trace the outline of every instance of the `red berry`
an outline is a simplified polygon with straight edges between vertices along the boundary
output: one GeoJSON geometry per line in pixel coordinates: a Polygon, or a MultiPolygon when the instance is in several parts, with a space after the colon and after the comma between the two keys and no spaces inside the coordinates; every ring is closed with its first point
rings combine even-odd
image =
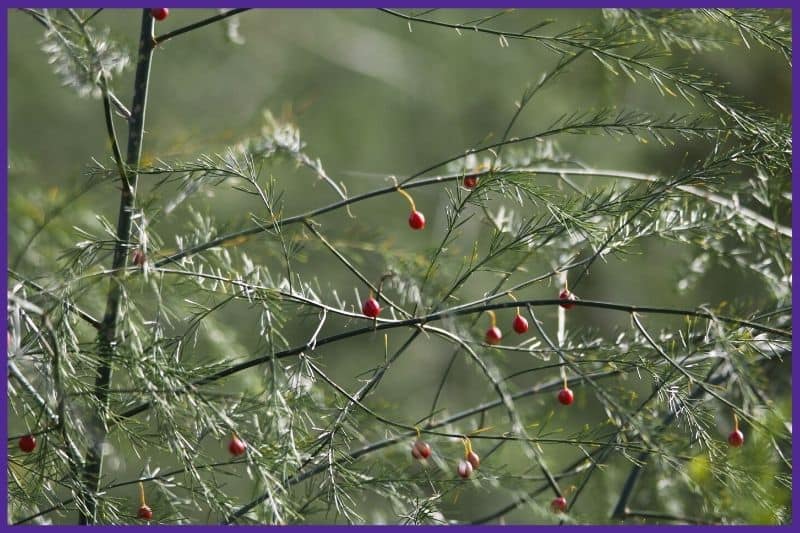
{"type": "Polygon", "coordinates": [[[477,469],[479,467],[480,463],[480,459],[479,455],[475,452],[474,451],[470,451],[467,456],[466,458],[473,468],[473,469],[477,469]]]}
{"type": "Polygon", "coordinates": [[[132,261],[134,265],[139,266],[143,266],[145,262],[145,255],[142,250],[137,248],[133,253],[132,257],[132,261]]]}
{"type": "Polygon", "coordinates": [[[729,444],[733,447],[737,448],[742,446],[744,442],[744,435],[738,428],[729,434],[728,439],[729,444]]]}
{"type": "Polygon", "coordinates": [[[142,519],[143,520],[151,520],[153,516],[153,513],[150,507],[146,505],[143,505],[139,508],[138,513],[138,518],[142,519]]]}
{"type": "Polygon", "coordinates": [[[32,435],[24,435],[19,440],[19,447],[23,452],[28,453],[33,452],[36,446],[36,438],[32,435]]]}
{"type": "Polygon", "coordinates": [[[557,496],[559,497],[554,498],[551,503],[551,507],[552,511],[558,513],[562,513],[566,511],[567,507],[567,502],[566,498],[562,496],[557,496]]]}
{"type": "Polygon", "coordinates": [[[478,177],[476,176],[466,176],[463,180],[463,184],[465,188],[471,189],[475,188],[478,182],[478,177]]]}
{"type": "Polygon", "coordinates": [[[412,448],[412,455],[416,459],[426,459],[430,456],[432,451],[431,446],[427,443],[423,441],[416,441],[412,448]]]}
{"type": "Polygon", "coordinates": [[[377,300],[373,297],[369,297],[364,303],[362,307],[362,311],[364,315],[371,318],[375,318],[381,313],[381,308],[377,300]]]}
{"type": "Polygon", "coordinates": [[[469,461],[465,460],[461,460],[458,465],[457,470],[458,475],[462,478],[466,479],[470,477],[473,471],[473,466],[469,461]]]}
{"type": "Polygon", "coordinates": [[[418,442],[417,447],[422,457],[428,459],[426,458],[430,457],[432,451],[431,447],[428,443],[422,442],[418,442]]]}
{"type": "Polygon", "coordinates": [[[234,456],[239,456],[245,453],[247,445],[243,441],[236,437],[232,437],[231,441],[229,443],[228,448],[230,453],[234,456]]]}
{"type": "MultiPolygon", "coordinates": [[[[574,301],[577,297],[567,289],[563,289],[559,295],[559,299],[567,301],[574,301]]],[[[574,303],[565,303],[567,302],[559,304],[566,309],[570,309],[574,307],[574,303]]]]}
{"type": "Polygon", "coordinates": [[[529,326],[527,321],[524,317],[520,315],[516,315],[513,321],[513,329],[519,334],[523,334],[527,331],[529,326]]]}
{"type": "Polygon", "coordinates": [[[169,14],[169,8],[151,8],[151,14],[155,20],[161,21],[167,18],[169,14]]]}
{"type": "Polygon", "coordinates": [[[497,326],[493,326],[488,329],[485,336],[485,341],[489,344],[498,344],[502,338],[502,332],[497,326]]]}
{"type": "Polygon", "coordinates": [[[565,405],[569,405],[573,403],[574,399],[574,395],[570,388],[565,387],[561,389],[558,395],[558,400],[561,404],[565,405]]]}
{"type": "Polygon", "coordinates": [[[413,211],[410,215],[408,221],[410,227],[415,230],[422,230],[425,226],[425,217],[421,212],[417,211],[413,211]]]}

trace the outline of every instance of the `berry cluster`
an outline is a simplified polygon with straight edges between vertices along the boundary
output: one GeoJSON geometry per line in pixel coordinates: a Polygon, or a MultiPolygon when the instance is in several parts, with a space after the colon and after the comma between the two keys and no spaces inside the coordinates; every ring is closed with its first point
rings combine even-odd
{"type": "Polygon", "coordinates": [[[460,460],[457,466],[457,474],[463,479],[468,479],[472,474],[480,465],[480,457],[472,448],[471,440],[468,437],[463,439],[465,450],[464,459],[460,460]]]}
{"type": "MultiPolygon", "coordinates": [[[[485,334],[485,340],[487,344],[498,344],[502,338],[502,331],[496,325],[493,313],[489,311],[492,322],[490,327],[485,334]]],[[[512,323],[512,329],[517,333],[521,335],[527,332],[529,327],[528,322],[520,313],[518,308],[512,323]]],[[[566,309],[574,308],[574,303],[570,303],[578,298],[566,288],[559,293],[559,299],[565,301],[559,305],[566,309]]]]}
{"type": "MultiPolygon", "coordinates": [[[[459,460],[456,467],[456,474],[463,479],[469,479],[480,464],[480,457],[472,448],[470,439],[464,438],[465,452],[464,458],[459,460]]],[[[397,189],[408,201],[411,207],[411,211],[408,221],[410,227],[416,231],[425,228],[425,216],[416,207],[410,195],[398,187],[397,189]]],[[[483,336],[487,345],[498,345],[503,337],[502,330],[497,326],[495,313],[489,309],[490,325],[483,336]]],[[[411,447],[411,456],[417,460],[427,460],[432,454],[431,445],[421,440],[418,429],[418,438],[411,447]]],[[[362,304],[362,314],[371,319],[377,319],[382,309],[376,297],[372,293],[362,304]]],[[[578,297],[565,286],[558,294],[559,305],[566,310],[574,308],[578,297]]],[[[573,405],[575,398],[574,393],[568,386],[566,376],[564,376],[564,383],[557,395],[558,402],[565,406],[573,405]]],[[[517,308],[511,327],[517,334],[522,335],[528,331],[530,325],[517,308]]],[[[735,419],[735,427],[728,437],[728,443],[736,449],[744,444],[744,436],[738,427],[738,420],[735,419]]],[[[551,501],[550,508],[555,513],[565,513],[568,508],[568,501],[564,495],[559,494],[551,501]]],[[[230,450],[233,455],[244,454],[245,444],[235,438],[230,443],[230,450]]],[[[474,189],[478,183],[478,176],[469,175],[463,178],[463,186],[468,189],[474,189]]],[[[380,287],[377,294],[380,298],[380,287]]]]}

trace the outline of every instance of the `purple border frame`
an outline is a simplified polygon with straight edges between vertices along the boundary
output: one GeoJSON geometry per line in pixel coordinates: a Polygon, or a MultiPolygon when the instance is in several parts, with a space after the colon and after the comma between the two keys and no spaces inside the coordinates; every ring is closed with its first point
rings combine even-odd
{"type": "MultiPolygon", "coordinates": [[[[603,7],[670,8],[720,7],[731,8],[793,8],[791,0],[729,0],[725,1],[647,0],[618,0],[607,3],[587,0],[547,0],[543,2],[521,2],[517,0],[501,2],[494,0],[439,0],[434,2],[406,1],[393,0],[389,6],[396,8],[421,7],[431,5],[441,7],[464,8],[514,7],[525,8],[598,8],[603,7]]],[[[4,82],[0,88],[0,95],[3,105],[0,115],[0,144],[3,148],[0,158],[0,195],[3,211],[0,239],[3,244],[2,267],[7,273],[8,189],[8,123],[7,119],[8,37],[8,32],[0,42],[0,73],[4,82]]],[[[191,8],[232,7],[307,8],[364,8],[379,7],[374,0],[350,0],[335,2],[325,2],[318,0],[243,1],[233,6],[223,6],[224,2],[190,1],[179,1],[169,3],[177,7],[191,8]]],[[[626,525],[620,526],[600,526],[586,525],[593,530],[610,532],[619,527],[651,530],[677,527],[708,530],[715,526],[626,525]]],[[[798,75],[792,70],[792,131],[793,141],[797,123],[798,99],[798,75]]],[[[792,196],[800,194],[800,162],[793,157],[793,171],[792,196]]],[[[557,528],[561,526],[491,526],[474,526],[487,531],[511,528],[557,528]]],[[[37,3],[35,7],[75,7],[74,3],[57,0],[37,3]]],[[[7,440],[8,435],[6,403],[3,399],[3,408],[0,414],[3,440],[7,440]]],[[[8,26],[8,10],[13,6],[4,6],[0,11],[0,27],[5,31],[8,26]]],[[[188,528],[220,528],[225,526],[157,526],[161,529],[184,530],[188,528]]],[[[733,526],[750,531],[792,527],[787,526],[733,526]]],[[[76,3],[81,7],[105,7],[107,2],[88,1],[84,0],[76,3]]],[[[141,8],[141,2],[115,2],[114,8],[141,8]]],[[[358,526],[363,530],[384,531],[405,526],[358,526]]],[[[287,526],[309,530],[326,530],[348,526],[310,526],[287,526]]],[[[0,506],[0,529],[8,523],[7,505],[0,506]]],[[[800,24],[800,18],[792,12],[792,35],[797,35],[800,24]]],[[[792,217],[793,230],[800,226],[800,214],[793,208],[792,217]]],[[[2,303],[7,307],[7,277],[3,277],[2,303]]],[[[95,526],[94,530],[108,530],[118,527],[143,528],[149,526],[95,526]]],[[[52,526],[69,531],[84,531],[83,526],[52,526]]],[[[793,278],[798,271],[793,240],[792,269],[793,278]]],[[[3,464],[2,479],[3,489],[8,488],[7,469],[3,464]]],[[[792,491],[792,520],[799,500],[792,491]]],[[[793,393],[792,398],[793,411],[798,410],[798,396],[793,393]]],[[[798,371],[797,365],[792,365],[792,380],[797,381],[798,371]]],[[[7,380],[2,383],[4,399],[8,397],[8,385],[7,380]]],[[[798,453],[796,447],[792,446],[792,456],[795,463],[798,453]]],[[[793,308],[799,301],[794,291],[792,297],[793,308]]],[[[7,321],[1,321],[0,332],[7,329],[7,321]]],[[[797,322],[796,315],[792,316],[793,329],[797,322]]],[[[4,352],[3,362],[7,363],[7,353],[4,352]]],[[[13,1],[14,7],[24,7],[13,1]]],[[[430,529],[437,526],[417,526],[430,529]]],[[[797,48],[793,38],[793,51],[797,48]]],[[[25,528],[38,526],[15,526],[25,528]]]]}
{"type": "MultiPolygon", "coordinates": [[[[0,171],[2,175],[0,182],[0,198],[2,198],[2,215],[0,237],[3,247],[1,262],[4,273],[8,270],[7,221],[8,177],[7,173],[8,165],[8,145],[7,138],[8,130],[7,115],[8,105],[7,94],[8,86],[7,81],[8,77],[7,73],[8,53],[7,10],[3,9],[0,13],[0,26],[7,35],[0,40],[0,72],[3,82],[0,86],[0,98],[3,104],[0,113],[0,144],[3,148],[0,152],[0,171]]],[[[7,417],[8,379],[2,382],[2,391],[3,406],[0,415],[0,424],[2,428],[3,440],[7,440],[8,434],[7,417]]],[[[8,474],[5,456],[3,457],[2,482],[3,490],[7,490],[8,484],[8,474]]],[[[2,296],[3,308],[7,308],[7,286],[8,280],[5,275],[2,279],[3,285],[2,296]]],[[[7,505],[0,512],[0,519],[3,525],[8,524],[7,505]]],[[[8,329],[8,321],[3,319],[0,323],[0,333],[8,329]]],[[[7,366],[7,349],[3,353],[3,366],[7,366]]]]}

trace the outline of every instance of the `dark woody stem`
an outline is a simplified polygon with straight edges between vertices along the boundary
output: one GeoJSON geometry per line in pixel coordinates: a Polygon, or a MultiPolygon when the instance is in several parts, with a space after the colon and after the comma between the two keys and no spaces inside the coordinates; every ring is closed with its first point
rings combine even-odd
{"type": "MultiPolygon", "coordinates": [[[[112,365],[117,337],[117,325],[121,303],[123,278],[128,255],[138,175],[135,171],[127,171],[127,179],[123,181],[117,227],[117,235],[112,266],[114,274],[111,278],[104,317],[98,330],[98,343],[100,359],[92,394],[98,406],[92,428],[98,433],[87,450],[86,463],[83,474],[84,495],[79,520],[79,524],[94,524],[97,520],[97,493],[102,475],[103,451],[107,430],[106,426],[109,392],[112,374],[112,365]]],[[[154,23],[149,9],[143,9],[138,54],[138,61],[134,85],[134,94],[129,125],[127,157],[127,169],[137,169],[140,163],[151,61],[154,43],[153,38],[154,23]]]]}

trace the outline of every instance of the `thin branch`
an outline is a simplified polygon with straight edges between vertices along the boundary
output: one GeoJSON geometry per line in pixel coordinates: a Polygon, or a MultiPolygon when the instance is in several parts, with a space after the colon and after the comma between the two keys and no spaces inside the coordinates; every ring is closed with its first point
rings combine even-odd
{"type": "MultiPolygon", "coordinates": [[[[738,198],[730,198],[690,185],[678,185],[674,188],[729,209],[736,215],[749,220],[787,237],[792,238],[792,228],[781,225],[775,221],[739,204],[738,198]]],[[[656,183],[664,180],[656,176],[620,170],[612,170],[584,168],[527,167],[504,170],[502,174],[524,174],[531,173],[535,174],[587,176],[604,177],[620,179],[626,179],[656,183]]]]}
{"type": "Polygon", "coordinates": [[[83,26],[84,25],[91,21],[94,17],[101,13],[104,9],[105,8],[98,8],[85,19],[82,22],[83,26]]]}
{"type": "Polygon", "coordinates": [[[330,251],[335,255],[344,266],[373,292],[377,295],[391,307],[403,316],[408,317],[412,316],[411,314],[386,296],[384,292],[382,292],[355,267],[349,260],[314,227],[313,221],[305,219],[304,224],[323,244],[330,251]]]}
{"type": "MultiPolygon", "coordinates": [[[[58,423],[58,417],[46,401],[39,393],[36,389],[19,369],[14,361],[8,361],[9,376],[18,382],[27,393],[31,396],[35,403],[39,406],[54,425],[58,423]]],[[[9,436],[9,440],[15,440],[15,436],[9,436]]],[[[32,434],[38,435],[43,432],[37,432],[32,434]]]]}
{"type": "MultiPolygon", "coordinates": [[[[511,139],[466,150],[459,154],[440,161],[402,180],[399,184],[374,190],[329,204],[325,206],[279,220],[274,223],[281,226],[297,223],[365,200],[396,192],[399,188],[408,189],[462,179],[461,175],[446,177],[437,176],[432,178],[417,179],[431,171],[468,156],[504,146],[521,143],[569,132],[590,128],[602,130],[620,128],[620,122],[596,122],[591,121],[570,124],[545,130],[539,133],[511,139]]],[[[256,226],[233,232],[180,251],[156,262],[156,266],[161,266],[170,262],[175,262],[183,258],[218,246],[230,241],[265,231],[264,226],[256,226]]],[[[662,128],[651,123],[634,121],[633,123],[626,123],[622,129],[628,130],[643,129],[648,131],[662,128]]],[[[713,128],[705,128],[704,131],[730,131],[725,129],[713,128]]],[[[679,128],[673,126],[667,126],[663,128],[672,131],[679,128]]]]}
{"type": "Polygon", "coordinates": [[[633,321],[639,331],[647,340],[657,353],[671,365],[688,379],[690,383],[697,383],[702,390],[733,410],[740,416],[745,419],[750,423],[766,429],[764,423],[757,420],[751,415],[735,404],[728,400],[712,389],[706,384],[697,380],[690,372],[669,356],[653,338],[644,326],[635,311],[631,316],[633,321]]]}
{"type": "Polygon", "coordinates": [[[97,63],[99,83],[103,98],[105,123],[106,123],[107,134],[112,150],[113,157],[116,164],[120,179],[121,179],[125,188],[130,188],[128,177],[122,158],[111,111],[111,102],[106,73],[98,57],[97,51],[85,27],[85,23],[80,18],[73,8],[67,10],[81,31],[85,41],[97,63]]]}
{"type": "Polygon", "coordinates": [[[639,510],[627,510],[617,518],[624,520],[632,518],[641,518],[657,520],[663,520],[671,522],[681,522],[694,525],[714,525],[719,523],[717,522],[711,521],[685,516],[676,515],[667,513],[663,513],[639,510]]]}
{"type": "Polygon", "coordinates": [[[96,329],[99,329],[102,325],[100,321],[76,305],[70,302],[66,302],[61,298],[57,296],[47,289],[35,282],[24,277],[20,274],[11,269],[8,270],[10,275],[25,284],[31,287],[43,295],[56,300],[83,320],[96,329]]]}
{"type": "MultiPolygon", "coordinates": [[[[628,511],[627,506],[628,502],[632,496],[637,482],[644,468],[644,462],[647,458],[647,454],[642,453],[632,467],[620,493],[618,500],[611,514],[611,519],[622,519],[628,511]]],[[[712,376],[723,363],[720,359],[708,373],[705,380],[710,384],[715,385],[722,383],[728,379],[730,372],[728,371],[719,376],[712,376]]],[[[669,427],[672,422],[677,416],[676,411],[672,411],[664,417],[656,432],[656,437],[669,427]]],[[[694,390],[690,396],[690,400],[697,400],[703,398],[706,393],[704,387],[698,386],[694,390]]]]}
{"type": "Polygon", "coordinates": [[[224,19],[238,14],[247,11],[252,8],[237,8],[225,12],[199,21],[156,37],[153,40],[156,45],[160,45],[172,38],[214,23],[224,19]]]}
{"type": "MultiPolygon", "coordinates": [[[[477,405],[419,429],[422,431],[431,432],[437,428],[446,426],[477,414],[502,406],[502,400],[498,399],[477,405]]],[[[415,427],[401,434],[368,444],[347,454],[348,460],[357,459],[398,443],[416,434],[415,427]]],[[[511,395],[513,400],[518,400],[535,395],[553,392],[563,386],[563,380],[559,379],[535,385],[511,395]]],[[[293,486],[320,473],[328,466],[318,466],[294,476],[287,481],[287,486],[293,486]]],[[[45,510],[17,521],[14,525],[25,523],[48,513],[59,509],[72,502],[74,497],[61,501],[45,510]]],[[[183,468],[157,476],[116,483],[108,485],[103,489],[109,489],[121,486],[129,485],[144,481],[159,479],[185,471],[183,468]]],[[[593,379],[606,379],[615,377],[621,374],[620,370],[592,373],[593,379]]],[[[567,382],[573,386],[581,380],[581,378],[572,378],[567,382]]],[[[218,462],[207,466],[211,467],[219,466],[218,462]]],[[[460,438],[461,434],[451,435],[460,438]]],[[[222,464],[232,464],[230,461],[222,464]]],[[[341,459],[336,462],[347,460],[341,459]]]]}
{"type": "MultiPolygon", "coordinates": [[[[376,319],[376,324],[313,340],[316,347],[381,330],[415,326],[455,316],[462,316],[474,313],[482,313],[488,310],[503,309],[526,305],[533,306],[556,306],[564,303],[559,299],[549,299],[547,300],[521,300],[517,302],[503,302],[471,307],[462,307],[452,308],[427,315],[403,320],[391,321],[376,319]]],[[[748,327],[790,338],[792,333],[740,319],[716,315],[703,311],[633,306],[585,300],[575,300],[574,305],[616,310],[631,313],[653,313],[671,315],[690,316],[725,322],[743,327],[748,327]]],[[[225,369],[194,381],[183,390],[176,390],[176,394],[187,392],[197,387],[211,383],[240,372],[273,361],[273,355],[264,355],[236,364],[225,369]]],[[[132,417],[149,409],[152,403],[148,401],[117,415],[116,421],[132,417]]],[[[297,355],[310,348],[309,343],[275,353],[274,358],[278,359],[297,355]]],[[[333,312],[344,313],[329,307],[333,312]]],[[[117,422],[111,421],[108,425],[112,426],[117,422]]]]}
{"type": "MultiPolygon", "coordinates": [[[[32,16],[32,18],[48,30],[55,30],[55,28],[51,25],[46,17],[33,9],[25,8],[19,8],[19,10],[32,16]]],[[[108,89],[108,97],[110,101],[114,106],[120,115],[127,120],[131,118],[131,113],[117,97],[108,89]]],[[[86,24],[96,14],[102,10],[98,9],[95,13],[86,20],[81,23],[86,24]]],[[[98,79],[98,85],[100,82],[98,79]]]]}

